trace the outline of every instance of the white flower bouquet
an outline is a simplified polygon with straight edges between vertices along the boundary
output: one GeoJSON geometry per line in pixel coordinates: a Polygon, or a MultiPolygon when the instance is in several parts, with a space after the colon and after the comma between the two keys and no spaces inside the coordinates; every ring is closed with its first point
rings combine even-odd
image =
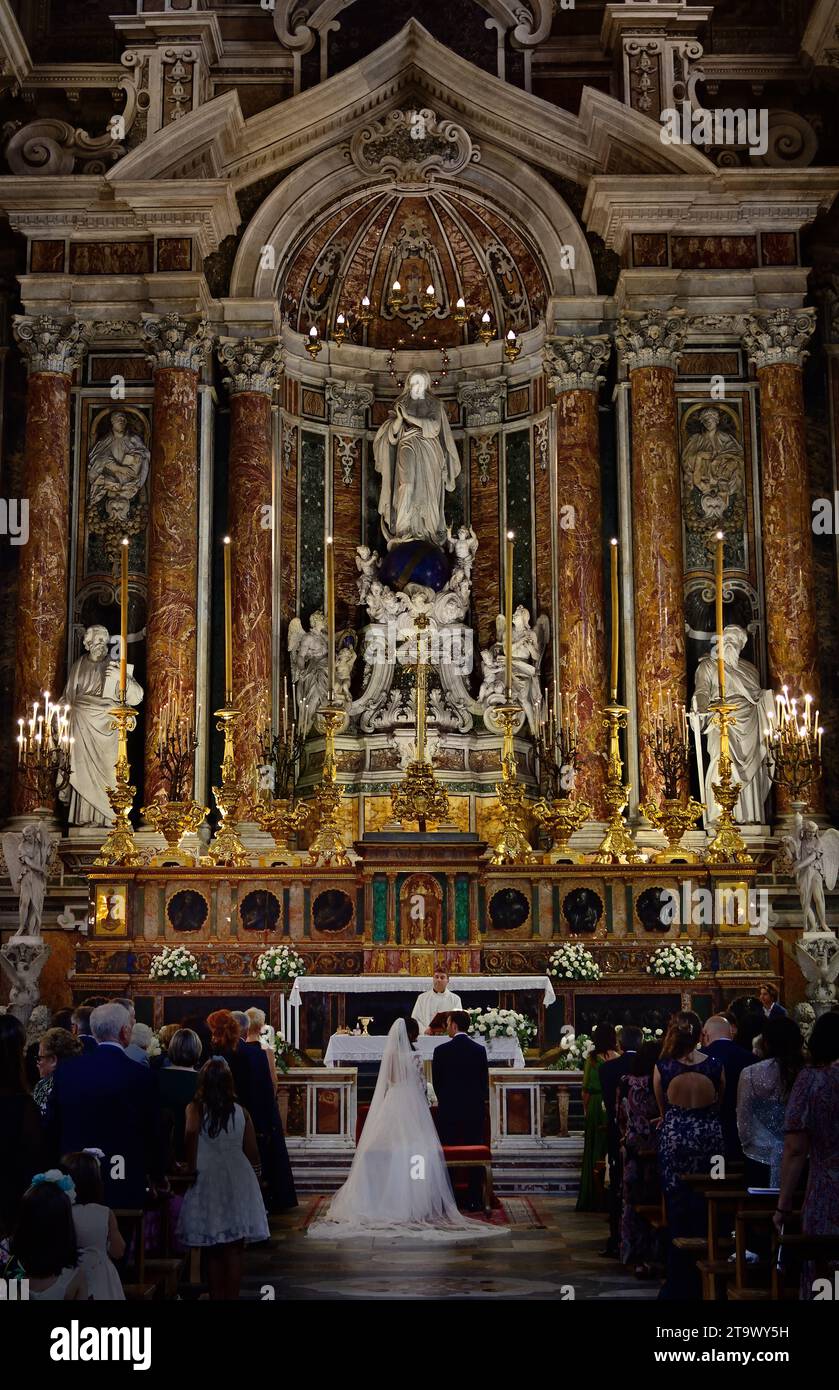
{"type": "Polygon", "coordinates": [[[698,978],[702,968],[694,955],[691,946],[672,943],[658,947],[653,953],[647,967],[647,973],[659,978],[682,979],[692,980],[698,978]]]}
{"type": "Polygon", "coordinates": [[[288,945],[270,946],[257,958],[254,977],[264,981],[293,980],[305,974],[306,968],[302,957],[288,945]]]}
{"type": "Polygon", "coordinates": [[[197,958],[191,951],[181,945],[173,947],[164,947],[161,953],[153,957],[148,975],[152,980],[198,981],[204,978],[200,971],[197,958]]]}
{"type": "Polygon", "coordinates": [[[560,1056],[552,1065],[552,1069],[561,1070],[582,1070],[586,1059],[594,1048],[593,1038],[586,1034],[578,1034],[571,1031],[563,1034],[560,1040],[560,1056]]]}
{"type": "Polygon", "coordinates": [[[486,1041],[496,1038],[516,1037],[523,1050],[535,1038],[537,1031],[536,1025],[519,1012],[507,1009],[494,1008],[484,1011],[477,1008],[466,1010],[470,1017],[469,1033],[486,1041]]]}
{"type": "Polygon", "coordinates": [[[601,969],[589,950],[580,943],[570,943],[562,946],[551,954],[548,964],[548,974],[554,978],[578,980],[598,980],[601,976],[601,969]]]}

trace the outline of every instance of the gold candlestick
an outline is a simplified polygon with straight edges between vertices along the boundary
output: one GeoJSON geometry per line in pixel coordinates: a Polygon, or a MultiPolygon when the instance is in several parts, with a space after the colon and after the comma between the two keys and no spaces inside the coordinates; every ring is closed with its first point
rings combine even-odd
{"type": "Polygon", "coordinates": [[[493,709],[503,726],[502,765],[502,781],[495,786],[501,809],[502,828],[492,848],[488,861],[495,866],[513,863],[534,863],[537,857],[533,851],[528,838],[527,828],[530,817],[526,804],[524,787],[517,781],[513,738],[516,726],[521,713],[521,707],[511,702],[493,709]]]}
{"type": "Polygon", "coordinates": [[[326,599],[327,621],[328,661],[328,694],[327,705],[332,706],[334,701],[335,683],[335,595],[334,572],[334,550],[332,537],[328,536],[326,540],[326,599]]]}
{"type": "Polygon", "coordinates": [[[508,531],[506,538],[505,602],[505,686],[507,703],[511,706],[513,697],[512,680],[512,632],[514,537],[513,531],[508,531]]]}
{"type": "Polygon", "coordinates": [[[106,789],[110,805],[115,815],[114,822],[93,863],[98,867],[138,867],[143,861],[136,844],[128,815],[137,789],[130,784],[130,772],[127,753],[127,733],[136,727],[136,710],[122,702],[109,711],[112,721],[111,728],[118,732],[118,746],[115,767],[115,786],[106,789]]]}
{"type": "Polygon", "coordinates": [[[228,709],[232,708],[233,702],[232,645],[232,614],[231,539],[227,535],[223,540],[224,568],[224,602],[225,624],[225,704],[228,709]]]}
{"type": "Polygon", "coordinates": [[[401,822],[417,821],[420,833],[426,833],[428,822],[449,825],[449,802],[445,789],[437,783],[431,762],[426,760],[427,684],[428,665],[424,658],[423,643],[423,631],[430,622],[425,614],[416,619],[417,635],[417,659],[415,681],[415,701],[417,737],[416,758],[409,763],[403,781],[392,785],[390,791],[392,816],[401,822]]]}
{"type": "Polygon", "coordinates": [[[335,755],[335,736],[346,724],[346,711],[342,708],[329,705],[318,711],[324,727],[325,747],[322,781],[313,794],[314,812],[318,829],[309,849],[310,862],[322,865],[346,866],[350,863],[341,835],[338,822],[338,812],[342,797],[342,790],[338,783],[335,755]]]}
{"type": "Polygon", "coordinates": [[[237,777],[235,763],[233,743],[234,727],[240,712],[228,705],[214,713],[218,721],[216,729],[224,734],[221,787],[212,787],[214,797],[221,816],[220,824],[206,857],[210,864],[228,867],[243,867],[250,864],[251,859],[236,830],[235,815],[244,795],[244,787],[237,777]]]}
{"type": "Polygon", "coordinates": [[[623,764],[620,753],[620,731],[627,726],[628,708],[614,702],[606,707],[603,723],[609,728],[608,759],[608,769],[603,798],[611,814],[606,833],[591,861],[599,864],[632,863],[641,862],[643,857],[637,847],[623,815],[631,787],[623,782],[623,764]]]}
{"type": "Polygon", "coordinates": [[[128,608],[128,555],[129,541],[127,537],[122,537],[120,552],[121,585],[120,590],[120,654],[119,677],[119,699],[122,704],[126,704],[127,672],[127,630],[128,608]]]}
{"type": "MultiPolygon", "coordinates": [[[[723,630],[723,592],[724,534],[721,530],[716,535],[715,566],[715,610],[719,695],[720,701],[725,701],[725,676],[723,630]]],[[[725,736],[727,741],[727,731],[725,736]]]]}
{"type": "Polygon", "coordinates": [[[712,703],[713,717],[720,727],[720,748],[718,768],[718,781],[711,785],[720,808],[716,835],[704,854],[705,862],[712,865],[729,864],[752,864],[753,860],[733,819],[733,813],[742,785],[733,779],[729,751],[728,727],[735,722],[733,712],[735,706],[722,699],[712,703]]]}
{"type": "Polygon", "coordinates": [[[610,545],[611,594],[611,613],[612,617],[611,634],[611,670],[610,679],[611,701],[613,705],[617,705],[618,691],[619,633],[620,615],[618,581],[618,539],[612,538],[610,545]]]}

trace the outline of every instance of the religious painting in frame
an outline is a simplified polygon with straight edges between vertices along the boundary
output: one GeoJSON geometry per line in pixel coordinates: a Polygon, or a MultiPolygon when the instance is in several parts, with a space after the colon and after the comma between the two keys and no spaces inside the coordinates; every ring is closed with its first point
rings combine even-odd
{"type": "Polygon", "coordinates": [[[96,887],[94,922],[94,937],[113,938],[128,938],[127,901],[127,884],[101,884],[96,887]]]}
{"type": "Polygon", "coordinates": [[[749,513],[749,489],[747,481],[747,460],[751,443],[744,428],[743,397],[725,399],[679,400],[679,429],[685,573],[712,571],[714,538],[719,529],[725,533],[725,569],[747,572],[750,558],[749,513]]]}
{"type": "Polygon", "coordinates": [[[149,474],[151,455],[151,425],[149,409],[136,403],[87,399],[79,441],[79,552],[81,559],[81,578],[114,574],[122,538],[129,537],[129,568],[132,573],[144,573],[149,496],[149,474]]]}

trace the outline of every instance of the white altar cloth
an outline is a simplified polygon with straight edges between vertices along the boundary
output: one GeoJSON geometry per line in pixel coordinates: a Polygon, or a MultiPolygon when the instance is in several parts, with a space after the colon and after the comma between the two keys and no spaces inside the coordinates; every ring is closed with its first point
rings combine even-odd
{"type": "MultiPolygon", "coordinates": [[[[385,1036],[333,1034],[330,1039],[324,1057],[324,1066],[333,1067],[351,1063],[381,1061],[387,1040],[385,1036]]],[[[516,1038],[495,1038],[486,1043],[489,1063],[493,1065],[507,1064],[519,1067],[525,1067],[524,1057],[516,1038]]],[[[421,1035],[417,1040],[416,1049],[426,1062],[430,1060],[436,1047],[449,1039],[445,1036],[435,1036],[421,1035]]]]}
{"type": "MultiPolygon", "coordinates": [[[[432,988],[433,980],[429,977],[371,975],[367,976],[346,976],[312,975],[297,978],[288,997],[289,1004],[295,1008],[301,1006],[302,994],[308,992],[331,993],[408,993],[416,995],[432,988]]],[[[537,975],[452,976],[449,989],[458,994],[474,991],[489,992],[538,990],[543,992],[543,1002],[547,1006],[554,1002],[556,995],[549,976],[537,975]]]]}

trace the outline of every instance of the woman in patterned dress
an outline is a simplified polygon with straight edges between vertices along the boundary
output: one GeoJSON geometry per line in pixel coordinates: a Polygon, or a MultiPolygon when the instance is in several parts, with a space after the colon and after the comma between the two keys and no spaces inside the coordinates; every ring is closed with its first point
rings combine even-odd
{"type": "Polygon", "coordinates": [[[619,1082],[617,1097],[619,1131],[621,1136],[623,1189],[620,1235],[620,1260],[625,1265],[633,1265],[637,1278],[649,1277],[651,1264],[659,1262],[659,1239],[648,1223],[637,1215],[634,1208],[639,1205],[652,1205],[659,1200],[660,1192],[657,1169],[658,1125],[659,1111],[653,1088],[653,1072],[661,1051],[661,1042],[647,1042],[636,1053],[629,1071],[619,1082]]]}

